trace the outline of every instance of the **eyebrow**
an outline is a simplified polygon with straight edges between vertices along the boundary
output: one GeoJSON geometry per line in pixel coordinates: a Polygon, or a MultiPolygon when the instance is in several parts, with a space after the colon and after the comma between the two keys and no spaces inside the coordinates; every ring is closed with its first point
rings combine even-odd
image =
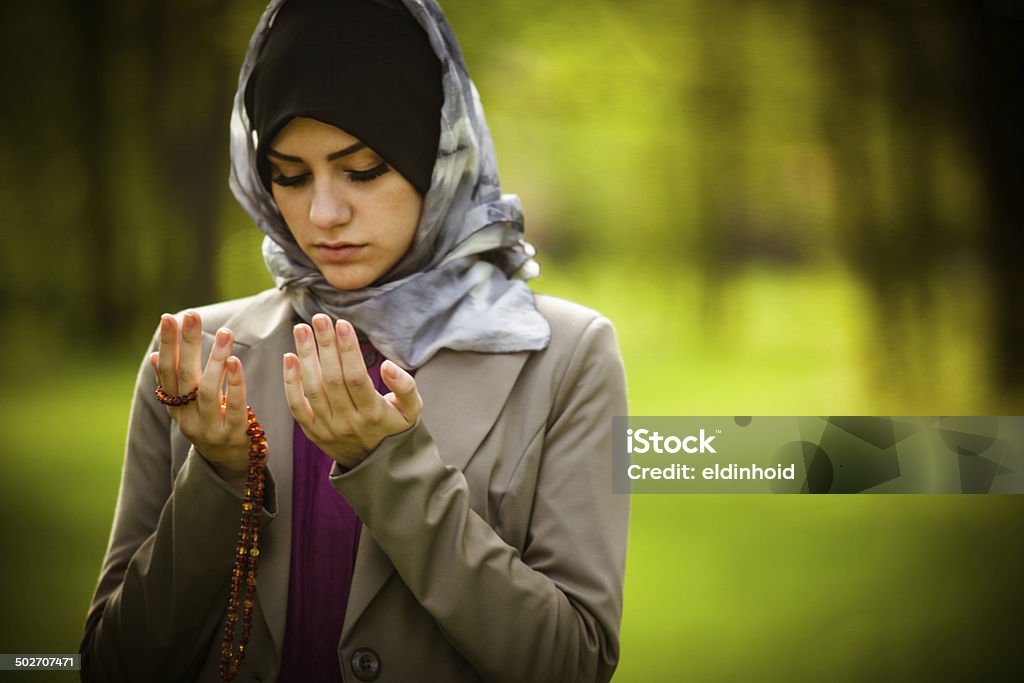
{"type": "MultiPolygon", "coordinates": [[[[340,150],[330,153],[326,157],[329,162],[351,154],[366,148],[366,144],[362,142],[357,142],[349,146],[340,150]]],[[[267,155],[286,161],[298,163],[305,163],[301,157],[283,154],[271,148],[266,151],[267,155]]]]}

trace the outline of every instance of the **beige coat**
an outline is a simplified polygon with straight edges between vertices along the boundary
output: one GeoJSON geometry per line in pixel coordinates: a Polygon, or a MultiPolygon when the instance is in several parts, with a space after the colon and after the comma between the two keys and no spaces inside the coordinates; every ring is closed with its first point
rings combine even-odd
{"type": "MultiPolygon", "coordinates": [[[[539,294],[536,303],[553,328],[550,346],[542,352],[495,354],[443,351],[418,370],[415,378],[424,403],[422,418],[414,428],[384,440],[364,463],[344,474],[335,466],[330,478],[364,522],[338,656],[344,681],[605,681],[617,665],[629,499],[611,492],[611,417],[626,414],[625,381],[613,330],[608,320],[583,307],[539,294]]],[[[239,499],[170,422],[166,411],[154,398],[152,371],[144,361],[133,402],[122,481],[110,543],[88,619],[82,648],[88,669],[99,681],[217,681],[220,644],[240,511],[239,499]]],[[[292,419],[283,393],[281,356],[292,349],[294,314],[283,294],[271,289],[255,297],[201,308],[207,353],[215,330],[224,325],[235,331],[235,354],[244,362],[250,403],[267,431],[270,451],[268,485],[252,637],[238,681],[275,681],[279,669],[286,620],[291,536],[292,419]]]]}

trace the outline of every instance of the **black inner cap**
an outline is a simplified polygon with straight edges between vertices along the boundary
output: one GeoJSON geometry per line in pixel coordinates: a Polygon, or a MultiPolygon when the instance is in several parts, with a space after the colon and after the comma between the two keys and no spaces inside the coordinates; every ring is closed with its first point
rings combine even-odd
{"type": "Polygon", "coordinates": [[[424,195],[429,188],[438,145],[443,97],[441,66],[425,32],[402,4],[377,0],[288,0],[279,11],[246,87],[246,109],[258,138],[257,163],[260,176],[269,192],[271,170],[265,154],[276,135],[293,117],[307,117],[338,127],[368,145],[424,195]]]}

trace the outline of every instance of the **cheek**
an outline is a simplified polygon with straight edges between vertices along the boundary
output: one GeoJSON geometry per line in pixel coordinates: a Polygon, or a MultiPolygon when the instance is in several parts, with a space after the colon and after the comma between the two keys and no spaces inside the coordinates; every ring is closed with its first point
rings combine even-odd
{"type": "Polygon", "coordinates": [[[300,198],[293,193],[286,194],[275,191],[273,194],[274,199],[280,213],[293,237],[299,242],[299,233],[303,224],[302,217],[309,214],[304,207],[300,198]]]}
{"type": "Polygon", "coordinates": [[[391,223],[392,233],[394,237],[394,242],[399,243],[407,247],[411,244],[417,228],[422,207],[422,200],[418,193],[410,187],[399,187],[389,198],[387,212],[395,218],[391,223]]]}

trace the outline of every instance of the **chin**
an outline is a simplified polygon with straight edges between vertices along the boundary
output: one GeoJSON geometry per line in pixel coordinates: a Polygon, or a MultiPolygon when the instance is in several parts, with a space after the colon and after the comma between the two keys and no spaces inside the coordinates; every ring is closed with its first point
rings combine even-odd
{"type": "Polygon", "coordinates": [[[376,278],[364,273],[356,272],[337,272],[337,269],[329,269],[325,270],[321,269],[327,282],[336,289],[346,291],[361,289],[371,284],[376,278]]]}

